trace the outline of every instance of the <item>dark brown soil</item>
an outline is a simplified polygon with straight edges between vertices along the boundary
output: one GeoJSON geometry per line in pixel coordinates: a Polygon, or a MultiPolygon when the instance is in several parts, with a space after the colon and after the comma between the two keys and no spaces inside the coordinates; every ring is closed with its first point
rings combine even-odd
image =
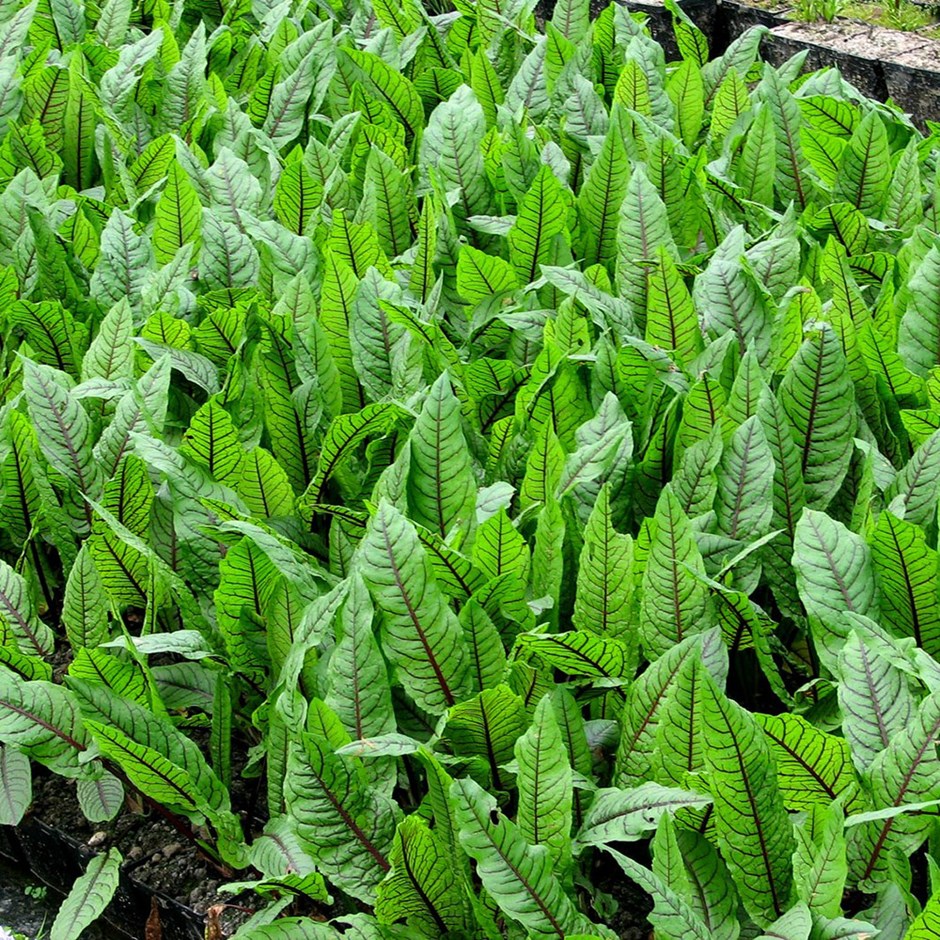
{"type": "MultiPolygon", "coordinates": [[[[34,782],[34,798],[31,814],[49,826],[68,835],[96,852],[102,852],[113,846],[120,850],[124,858],[123,871],[138,882],[203,914],[216,904],[233,904],[232,895],[218,893],[219,885],[232,878],[226,878],[170,825],[159,817],[123,810],[113,822],[91,823],[84,818],[76,798],[74,782],[51,774],[37,773],[34,782]]],[[[222,917],[223,926],[230,932],[245,918],[245,913],[229,907],[222,917]]],[[[245,906],[254,905],[256,899],[246,898],[245,906]]]]}
{"type": "Polygon", "coordinates": [[[646,917],[652,906],[649,895],[625,879],[612,886],[612,894],[620,906],[609,926],[624,940],[652,940],[653,934],[652,928],[646,917]]]}
{"type": "MultiPolygon", "coordinates": [[[[653,903],[649,895],[632,882],[608,856],[599,853],[591,874],[592,882],[598,890],[610,895],[618,903],[618,909],[607,925],[623,940],[652,940],[653,929],[646,917],[652,909],[653,903]]],[[[617,849],[633,856],[634,850],[639,851],[641,857],[636,859],[648,867],[650,860],[644,849],[637,844],[617,845],[617,849]]]]}
{"type": "MultiPolygon", "coordinates": [[[[36,880],[23,873],[22,869],[0,857],[0,926],[30,937],[46,936],[62,901],[62,895],[37,884],[36,880]]],[[[82,935],[83,940],[103,940],[108,934],[92,924],[82,935]]]]}

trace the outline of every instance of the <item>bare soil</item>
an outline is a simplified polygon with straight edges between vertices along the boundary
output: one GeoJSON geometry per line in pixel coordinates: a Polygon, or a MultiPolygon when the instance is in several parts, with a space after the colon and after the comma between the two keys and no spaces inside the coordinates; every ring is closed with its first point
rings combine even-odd
{"type": "Polygon", "coordinates": [[[940,68],[940,50],[933,41],[914,33],[906,33],[857,21],[848,20],[829,23],[789,23],[774,30],[775,35],[829,47],[839,52],[877,61],[894,60],[900,55],[908,55],[925,49],[925,56],[929,54],[933,45],[932,60],[924,59],[925,67],[940,68]]]}
{"type": "MultiPolygon", "coordinates": [[[[38,884],[34,878],[24,873],[22,869],[0,856],[0,926],[32,938],[47,934],[63,899],[63,895],[38,884]]],[[[93,925],[82,934],[83,940],[108,940],[109,935],[97,926],[93,925]]]]}
{"type": "MultiPolygon", "coordinates": [[[[227,878],[172,826],[159,817],[123,810],[114,820],[104,823],[89,823],[82,813],[75,794],[74,782],[51,774],[37,773],[34,783],[34,799],[30,814],[52,828],[67,835],[95,852],[102,852],[113,846],[124,856],[123,872],[149,889],[174,900],[203,916],[216,905],[228,905],[220,916],[224,934],[232,933],[247,915],[247,911],[237,909],[240,900],[218,892],[219,885],[232,878],[227,878]]],[[[247,899],[244,906],[255,906],[254,897],[247,899]]]]}

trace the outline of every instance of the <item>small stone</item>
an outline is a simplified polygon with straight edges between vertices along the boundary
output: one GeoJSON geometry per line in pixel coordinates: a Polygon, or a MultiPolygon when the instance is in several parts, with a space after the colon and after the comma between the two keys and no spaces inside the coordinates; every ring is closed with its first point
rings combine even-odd
{"type": "Polygon", "coordinates": [[[190,906],[195,906],[201,898],[201,888],[197,886],[190,892],[188,900],[190,906]]]}
{"type": "Polygon", "coordinates": [[[162,861],[163,856],[159,851],[152,856],[151,861],[156,864],[162,861]]]}
{"type": "Polygon", "coordinates": [[[163,854],[164,858],[169,859],[180,852],[183,848],[182,844],[178,843],[172,843],[163,848],[163,854]]]}
{"type": "Polygon", "coordinates": [[[139,845],[135,845],[128,851],[127,856],[128,859],[135,859],[140,858],[143,854],[143,850],[139,845]]]}
{"type": "Polygon", "coordinates": [[[103,831],[96,831],[88,840],[87,845],[90,847],[95,847],[101,845],[107,840],[108,836],[107,832],[103,831]]]}

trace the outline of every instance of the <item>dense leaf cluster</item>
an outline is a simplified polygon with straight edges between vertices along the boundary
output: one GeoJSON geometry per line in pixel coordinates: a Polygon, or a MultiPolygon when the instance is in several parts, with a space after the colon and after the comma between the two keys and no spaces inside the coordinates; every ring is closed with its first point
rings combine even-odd
{"type": "MultiPolygon", "coordinates": [[[[660,940],[940,938],[940,756],[940,612],[937,514],[940,472],[940,134],[925,136],[898,110],[864,99],[833,70],[801,76],[801,56],[775,69],[759,61],[762,30],[747,32],[711,61],[702,34],[673,6],[681,61],[668,63],[637,17],[615,4],[590,21],[587,0],[559,0],[551,21],[536,31],[531,0],[463,0],[433,17],[415,0],[106,0],[0,0],[0,823],[17,824],[29,806],[35,764],[71,780],[87,818],[106,824],[131,797],[188,833],[258,911],[239,938],[608,937],[625,878],[651,895],[660,940]],[[239,793],[245,778],[262,792],[253,815],[239,793]]],[[[73,937],[107,904],[121,861],[115,850],[93,862],[64,906],[52,936],[73,937]]]]}

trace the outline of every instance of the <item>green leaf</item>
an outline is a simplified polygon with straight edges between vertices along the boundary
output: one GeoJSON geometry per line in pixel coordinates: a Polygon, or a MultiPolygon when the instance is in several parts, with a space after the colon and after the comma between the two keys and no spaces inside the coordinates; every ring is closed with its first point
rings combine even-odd
{"type": "Polygon", "coordinates": [[[567,232],[565,198],[563,188],[548,166],[542,166],[521,201],[515,221],[507,237],[512,261],[521,284],[529,284],[539,276],[541,265],[555,263],[555,240],[567,232]]]}
{"type": "Polygon", "coordinates": [[[392,258],[397,257],[412,245],[413,237],[409,209],[410,188],[406,177],[390,157],[379,149],[372,149],[366,162],[362,201],[359,208],[359,218],[371,220],[384,251],[392,258]]]}
{"type": "Polygon", "coordinates": [[[521,834],[530,845],[545,845],[561,871],[565,871],[570,861],[571,848],[572,802],[571,766],[554,710],[551,696],[545,695],[537,705],[531,726],[515,743],[515,754],[518,766],[517,780],[518,794],[517,824],[521,834]]]}
{"type": "Polygon", "coordinates": [[[583,40],[588,31],[590,20],[589,4],[583,0],[560,0],[553,9],[552,18],[552,24],[560,33],[573,42],[579,42],[583,40]]]}
{"type": "Polygon", "coordinates": [[[399,824],[389,858],[392,869],[376,890],[376,914],[380,922],[392,924],[403,919],[417,936],[435,938],[466,929],[467,917],[465,898],[459,881],[453,877],[453,860],[437,835],[419,816],[409,816],[399,824]]]}
{"type": "Polygon", "coordinates": [[[820,804],[827,805],[841,798],[844,805],[851,805],[857,800],[859,787],[847,743],[842,739],[819,730],[799,715],[784,713],[776,716],[754,715],[768,743],[777,765],[777,781],[785,805],[790,811],[811,810],[820,804]]]}
{"type": "Polygon", "coordinates": [[[23,367],[24,391],[31,418],[36,429],[40,448],[52,467],[73,483],[84,495],[95,496],[99,481],[100,468],[92,457],[93,429],[87,414],[71,390],[68,378],[56,369],[24,360],[23,367]]]}
{"type": "Polygon", "coordinates": [[[199,260],[199,278],[211,289],[221,289],[247,287],[257,282],[260,266],[258,255],[250,238],[234,225],[208,209],[202,209],[201,246],[199,260]]]}
{"type": "Polygon", "coordinates": [[[621,718],[622,728],[617,753],[614,781],[623,788],[642,783],[653,776],[654,744],[658,727],[663,715],[663,708],[676,683],[681,680],[687,682],[691,672],[682,666],[692,658],[702,658],[711,673],[723,682],[727,672],[727,652],[717,627],[703,634],[691,636],[667,650],[636,679],[628,691],[621,718]]]}
{"type": "Polygon", "coordinates": [[[869,112],[855,129],[842,154],[834,194],[836,198],[844,200],[857,208],[869,217],[880,218],[881,213],[892,174],[888,137],[883,123],[876,112],[869,112]]]}
{"type": "Polygon", "coordinates": [[[112,307],[101,323],[98,332],[85,355],[82,362],[82,379],[101,378],[108,380],[130,379],[133,374],[134,347],[131,340],[134,330],[132,311],[128,300],[122,299],[112,307]]]}
{"type": "Polygon", "coordinates": [[[808,337],[788,367],[778,391],[778,399],[790,425],[799,451],[807,505],[814,509],[824,509],[838,490],[847,471],[853,448],[853,439],[856,423],[854,408],[854,388],[838,336],[831,328],[824,326],[808,337]]]}
{"type": "MultiPolygon", "coordinates": [[[[217,816],[228,811],[230,804],[228,792],[215,775],[197,745],[174,726],[170,720],[151,710],[148,705],[120,696],[99,679],[93,682],[69,675],[68,686],[75,691],[87,726],[102,749],[109,747],[119,763],[158,787],[170,787],[166,792],[168,799],[185,801],[181,805],[217,816]],[[168,780],[163,779],[164,772],[169,774],[168,780]]],[[[144,785],[143,792],[150,793],[144,785]]]]}
{"type": "Polygon", "coordinates": [[[580,190],[577,201],[583,258],[585,266],[595,263],[611,266],[616,256],[618,219],[621,205],[626,192],[630,174],[630,165],[623,143],[624,130],[621,125],[621,110],[615,108],[609,130],[580,190]]]}
{"type": "Polygon", "coordinates": [[[193,780],[184,769],[174,764],[155,749],[136,742],[117,729],[92,721],[85,722],[103,756],[118,765],[134,787],[161,803],[176,808],[185,813],[196,813],[205,803],[193,780]]]}
{"type": "Polygon", "coordinates": [[[813,925],[813,917],[806,904],[800,903],[781,916],[766,928],[768,932],[760,936],[757,940],[776,940],[776,938],[785,938],[785,940],[809,940],[809,935],[813,925]]]}
{"type": "Polygon", "coordinates": [[[152,430],[157,434],[162,431],[167,411],[172,362],[170,356],[161,356],[140,378],[135,385],[119,399],[112,421],[102,433],[94,449],[95,459],[102,464],[105,472],[110,475],[114,473],[132,444],[132,436],[136,431],[152,430]]]}
{"type": "Polygon", "coordinates": [[[462,607],[459,615],[460,623],[470,656],[470,668],[475,687],[482,689],[493,688],[503,680],[506,672],[507,659],[502,640],[492,619],[483,606],[475,597],[471,597],[467,603],[462,607]]]}
{"type": "Polygon", "coordinates": [[[33,530],[34,520],[42,513],[41,500],[36,478],[36,464],[39,454],[36,432],[27,416],[19,411],[9,412],[6,433],[8,451],[0,467],[3,495],[0,501],[0,519],[13,535],[24,542],[33,530]]]}
{"type": "Polygon", "coordinates": [[[419,165],[424,169],[435,167],[448,191],[458,191],[457,211],[463,221],[472,216],[485,214],[491,209],[490,188],[485,174],[481,144],[486,132],[486,122],[483,109],[473,91],[463,84],[448,99],[433,110],[421,140],[419,165]]]}
{"type": "Polygon", "coordinates": [[[938,494],[940,490],[940,430],[931,435],[917,449],[885,492],[885,499],[889,502],[899,496],[905,498],[904,520],[915,525],[927,526],[933,524],[938,494]]]}
{"type": "Polygon", "coordinates": [[[182,452],[205,468],[218,482],[234,484],[240,476],[245,454],[233,422],[229,415],[215,399],[210,399],[193,417],[183,440],[182,452]]]}
{"type": "Polygon", "coordinates": [[[646,311],[648,279],[655,263],[657,250],[663,247],[673,258],[677,249],[670,228],[668,214],[659,192],[651,182],[644,166],[640,163],[633,170],[621,208],[617,236],[616,282],[621,295],[627,299],[636,311],[646,311]]]}
{"type": "Polygon", "coordinates": [[[910,234],[914,227],[923,219],[923,206],[919,195],[922,187],[922,183],[916,147],[909,143],[902,152],[891,174],[883,217],[884,221],[906,234],[910,234]]]}
{"type": "MultiPolygon", "coordinates": [[[[560,507],[557,501],[551,500],[539,510],[535,536],[535,546],[532,557],[531,580],[531,592],[538,598],[551,598],[553,605],[556,599],[561,597],[565,563],[564,550],[566,531],[566,523],[560,507]]],[[[550,623],[557,624],[557,617],[553,613],[550,617],[550,623]]]]}
{"type": "Polygon", "coordinates": [[[720,425],[712,425],[709,435],[698,441],[683,451],[681,461],[674,474],[670,484],[681,507],[690,519],[700,516],[711,511],[717,490],[717,478],[715,472],[722,454],[722,438],[720,425]]]}
{"type": "Polygon", "coordinates": [[[354,740],[366,739],[394,731],[396,726],[386,665],[373,634],[373,605],[361,576],[354,573],[343,608],[340,622],[342,631],[330,656],[329,665],[329,690],[324,700],[334,711],[354,740]]]}
{"type": "Polygon", "coordinates": [[[805,824],[795,830],[797,843],[794,859],[794,874],[799,896],[813,913],[827,917],[837,917],[841,913],[843,896],[848,870],[845,853],[844,820],[841,808],[836,804],[829,806],[820,804],[813,808],[805,824]]]}
{"type": "Polygon", "coordinates": [[[147,239],[135,232],[132,218],[116,207],[112,212],[101,235],[100,252],[90,284],[92,296],[110,304],[118,303],[123,297],[132,305],[139,303],[146,281],[147,271],[151,263],[151,250],[147,239]]]}
{"type": "Polygon", "coordinates": [[[773,313],[764,290],[744,259],[745,234],[743,228],[737,226],[725,239],[712,256],[706,269],[695,279],[693,298],[706,329],[715,336],[730,331],[737,337],[739,350],[743,355],[751,345],[760,361],[765,362],[769,356],[771,344],[771,326],[773,313]]]}
{"type": "Polygon", "coordinates": [[[596,793],[582,825],[575,838],[575,853],[590,845],[605,845],[611,842],[635,841],[646,836],[655,829],[661,816],[689,807],[706,807],[712,802],[709,796],[688,791],[664,787],[656,783],[649,782],[633,789],[601,789],[596,793]]]}
{"type": "Polygon", "coordinates": [[[303,499],[310,504],[321,502],[325,485],[341,465],[342,461],[348,456],[367,438],[373,435],[386,433],[402,413],[400,408],[392,402],[380,402],[367,405],[359,413],[336,416],[327,429],[317,462],[317,470],[303,499]]]}
{"type": "Polygon", "coordinates": [[[517,640],[518,647],[527,652],[535,654],[555,667],[571,675],[622,681],[631,678],[635,667],[635,652],[632,646],[621,640],[610,637],[603,637],[590,632],[569,631],[557,634],[521,634],[517,640]]]}
{"type": "Polygon", "coordinates": [[[34,351],[37,361],[77,377],[80,357],[81,334],[70,312],[60,304],[47,301],[36,303],[18,301],[11,306],[7,313],[8,322],[24,333],[34,351]]]}
{"type": "Polygon", "coordinates": [[[652,842],[653,860],[653,872],[697,914],[716,940],[737,940],[740,929],[737,919],[738,901],[734,885],[725,865],[710,842],[700,833],[677,827],[669,813],[663,813],[652,842]]]}
{"type": "Polygon", "coordinates": [[[940,894],[935,894],[928,902],[921,914],[911,923],[906,936],[910,940],[934,940],[940,936],[940,894]]]}
{"type": "Polygon", "coordinates": [[[766,68],[760,93],[773,113],[776,140],[777,170],[775,187],[782,202],[787,205],[792,199],[800,210],[811,200],[812,192],[808,163],[803,153],[801,143],[801,129],[802,117],[796,100],[775,69],[766,68]]]}
{"type": "Polygon", "coordinates": [[[0,674],[0,740],[6,745],[12,745],[38,762],[68,776],[78,776],[80,755],[87,748],[89,740],[73,696],[59,686],[43,681],[26,681],[4,669],[0,674]]]}
{"type": "Polygon", "coordinates": [[[754,415],[737,428],[724,452],[718,470],[718,488],[715,509],[719,531],[733,539],[752,541],[767,533],[772,513],[771,496],[774,471],[773,455],[758,417],[754,415]]]}
{"type": "Polygon", "coordinates": [[[332,23],[328,20],[314,28],[310,51],[303,57],[283,80],[276,83],[271,92],[270,104],[262,127],[276,148],[281,148],[293,140],[301,133],[306,121],[308,104],[312,104],[312,110],[316,112],[336,68],[335,46],[332,37],[332,23]]]}
{"type": "Polygon", "coordinates": [[[652,774],[658,782],[670,786],[683,787],[690,778],[689,774],[699,774],[704,768],[702,745],[703,730],[702,726],[701,687],[704,677],[704,670],[701,662],[695,657],[690,657],[681,664],[656,717],[655,740],[654,752],[652,756],[652,774]]]}
{"type": "Polygon", "coordinates": [[[551,857],[546,847],[528,845],[515,825],[498,811],[495,799],[469,778],[453,782],[451,793],[458,825],[460,842],[467,854],[477,862],[476,871],[486,889],[506,916],[521,924],[531,936],[564,938],[572,934],[611,937],[612,933],[594,925],[578,912],[553,872],[551,857]]]}
{"type": "Polygon", "coordinates": [[[15,826],[19,824],[32,802],[32,781],[29,758],[13,746],[0,747],[0,825],[15,826]]]}
{"type": "Polygon", "coordinates": [[[395,508],[383,500],[372,518],[358,550],[362,574],[376,603],[382,610],[382,648],[395,667],[398,679],[419,706],[432,714],[439,714],[465,697],[470,687],[469,661],[459,622],[446,603],[412,524],[395,508]]]}
{"type": "Polygon", "coordinates": [[[137,158],[128,169],[134,187],[141,193],[145,192],[165,177],[176,154],[176,142],[172,134],[162,134],[150,141],[137,158]]]}
{"type": "Polygon", "coordinates": [[[458,292],[469,304],[477,304],[489,298],[513,291],[519,286],[514,268],[505,260],[497,256],[487,254],[469,245],[463,245],[458,256],[456,271],[458,292]]]}
{"type": "Polygon", "coordinates": [[[291,745],[284,787],[287,809],[293,819],[302,844],[321,872],[345,891],[368,903],[374,903],[377,886],[392,865],[389,859],[399,814],[395,805],[368,787],[365,776],[354,759],[337,756],[331,743],[320,733],[300,734],[300,745],[291,745]]]}
{"type": "Polygon", "coordinates": [[[753,119],[749,127],[740,159],[736,167],[735,179],[741,188],[745,197],[754,202],[770,205],[774,203],[774,186],[777,175],[777,146],[773,111],[767,102],[761,102],[755,109],[753,119]]]}
{"type": "Polygon", "coordinates": [[[250,538],[243,538],[227,551],[219,566],[219,588],[215,593],[218,627],[223,638],[233,667],[256,677],[263,670],[266,659],[263,632],[259,626],[275,588],[278,571],[274,563],[250,538]]]}
{"type": "Polygon", "coordinates": [[[622,461],[628,461],[632,453],[633,444],[630,424],[615,396],[608,391],[594,418],[587,421],[576,430],[575,436],[578,446],[566,461],[556,493],[558,499],[573,493],[585,512],[589,503],[596,502],[596,494],[605,480],[622,478],[623,470],[618,465],[622,461]]]}
{"type": "MultiPolygon", "coordinates": [[[[678,66],[668,80],[666,90],[675,108],[679,135],[686,145],[691,148],[695,143],[701,130],[704,114],[704,87],[698,62],[689,58],[688,52],[697,59],[700,51],[707,53],[707,44],[704,50],[697,49],[698,41],[705,41],[704,35],[689,21],[677,27],[677,38],[681,37],[687,44],[681,51],[685,61],[678,66]]],[[[679,22],[674,19],[674,26],[679,22]]]]}
{"type": "Polygon", "coordinates": [[[611,516],[609,487],[605,486],[601,490],[584,530],[584,543],[579,560],[578,575],[572,622],[576,629],[590,631],[626,640],[630,640],[633,587],[633,541],[629,535],[622,535],[614,530],[611,516]]]}
{"type": "Polygon", "coordinates": [[[161,114],[164,119],[164,129],[171,130],[182,129],[199,114],[206,91],[205,73],[207,65],[206,33],[205,24],[200,23],[194,30],[169,71],[167,78],[167,86],[161,102],[161,114]]]}
{"type": "Polygon", "coordinates": [[[620,105],[624,108],[647,117],[653,117],[653,108],[649,78],[638,61],[634,59],[628,59],[620,73],[614,92],[613,99],[614,104],[620,105]]]}
{"type": "Polygon", "coordinates": [[[500,767],[511,760],[516,741],[526,728],[526,715],[524,701],[506,685],[499,685],[491,689],[485,689],[476,696],[453,707],[448,714],[445,734],[457,755],[483,758],[487,763],[493,788],[497,790],[505,789],[506,785],[500,767]]]}
{"type": "MultiPolygon", "coordinates": [[[[712,117],[708,135],[712,139],[719,139],[725,136],[737,120],[751,105],[749,90],[739,70],[732,64],[729,68],[722,60],[721,65],[724,69],[724,74],[719,77],[716,82],[706,80],[707,97],[712,99],[712,117]],[[712,89],[708,88],[711,83],[712,89]]],[[[744,69],[746,75],[747,65],[744,69]]]]}
{"type": "MultiPolygon", "coordinates": [[[[76,56],[69,65],[69,88],[64,115],[62,156],[65,181],[80,191],[90,187],[95,174],[95,110],[97,102],[93,87],[82,73],[80,57],[76,56]]],[[[72,7],[70,0],[65,0],[64,6],[72,7]]],[[[79,9],[77,19],[84,21],[79,9]]],[[[76,42],[82,38],[76,33],[76,42]]],[[[84,22],[80,31],[84,32],[84,22]]]]}
{"type": "Polygon", "coordinates": [[[520,489],[520,507],[524,509],[537,504],[546,504],[552,500],[561,480],[564,469],[565,455],[551,421],[545,421],[538,431],[526,462],[525,474],[520,489]]]}
{"type": "Polygon", "coordinates": [[[451,387],[450,380],[446,373],[437,379],[428,392],[410,435],[411,447],[409,503],[413,520],[445,538],[456,525],[466,529],[471,521],[476,499],[476,488],[469,452],[461,425],[460,404],[451,387]]]}
{"type": "Polygon", "coordinates": [[[838,688],[838,694],[844,735],[850,746],[854,763],[861,770],[868,768],[872,762],[890,743],[894,736],[910,724],[916,705],[907,677],[884,653],[859,631],[853,631],[848,636],[839,657],[838,674],[841,678],[838,688]]]}
{"type": "Polygon", "coordinates": [[[100,16],[95,28],[98,37],[106,44],[113,47],[119,47],[123,44],[126,34],[133,5],[127,0],[108,0],[102,8],[100,16]]]}
{"type": "Polygon", "coordinates": [[[703,343],[699,323],[690,294],[668,249],[661,246],[652,254],[655,265],[650,272],[646,300],[646,341],[676,354],[681,362],[691,362],[702,349],[703,343]]]}
{"type": "Polygon", "coordinates": [[[343,48],[342,55],[350,60],[363,76],[369,91],[390,107],[395,119],[401,123],[410,137],[415,137],[424,125],[424,112],[420,97],[411,82],[401,72],[396,70],[374,53],[351,48],[343,48]]]}
{"type": "Polygon", "coordinates": [[[795,595],[794,577],[790,563],[797,522],[805,505],[805,494],[800,453],[794,440],[787,417],[777,397],[767,388],[761,392],[757,410],[773,460],[774,467],[772,497],[771,530],[783,530],[783,537],[779,537],[768,545],[768,554],[772,560],[768,574],[774,585],[775,595],[779,590],[787,595],[795,595]]]}
{"type": "Polygon", "coordinates": [[[505,510],[501,508],[498,512],[480,525],[477,530],[473,548],[473,561],[488,577],[493,578],[506,574],[513,574],[522,582],[527,581],[530,561],[530,552],[525,540],[513,524],[505,510]]]}
{"type": "Polygon", "coordinates": [[[54,646],[54,636],[50,627],[36,616],[27,582],[8,565],[0,559],[0,631],[0,636],[4,641],[1,645],[10,645],[7,635],[12,634],[13,645],[19,647],[25,653],[42,657],[52,653],[54,646]]]}
{"type": "Polygon", "coordinates": [[[938,554],[929,547],[921,528],[899,518],[888,511],[883,511],[880,515],[871,540],[872,565],[879,588],[882,618],[886,626],[899,635],[913,636],[917,644],[932,655],[940,655],[940,611],[936,587],[938,568],[938,554]]]}
{"type": "Polygon", "coordinates": [[[257,446],[243,458],[236,490],[251,513],[264,518],[281,517],[290,515],[294,506],[294,495],[286,472],[269,452],[263,448],[257,446]]]}
{"type": "Polygon", "coordinates": [[[868,545],[844,526],[823,513],[805,508],[796,527],[793,560],[800,597],[808,614],[818,619],[822,628],[814,635],[822,652],[835,656],[847,631],[845,612],[876,616],[878,607],[877,592],[868,545]]]}
{"type": "Polygon", "coordinates": [[[284,168],[277,182],[273,202],[275,213],[282,224],[292,232],[298,235],[304,235],[315,211],[320,207],[323,197],[323,187],[319,180],[310,175],[302,161],[295,161],[284,168]]]}
{"type": "Polygon", "coordinates": [[[695,541],[690,523],[671,488],[668,484],[662,491],[653,520],[653,531],[642,579],[639,627],[642,641],[647,654],[655,658],[692,634],[704,631],[710,626],[708,590],[700,577],[705,575],[704,563],[695,541]]]}
{"type": "Polygon", "coordinates": [[[185,171],[178,162],[173,162],[169,169],[166,186],[157,202],[154,218],[154,228],[152,241],[155,258],[159,264],[164,265],[171,261],[184,245],[198,245],[202,214],[199,198],[185,171]]]}
{"type": "Polygon", "coordinates": [[[138,664],[127,663],[106,650],[81,648],[77,651],[68,671],[69,677],[99,683],[114,691],[118,695],[148,707],[151,705],[151,695],[147,677],[138,664]]]}
{"type": "Polygon", "coordinates": [[[703,696],[705,733],[704,752],[714,804],[716,833],[722,853],[735,881],[744,907],[759,925],[768,925],[789,908],[793,892],[792,856],[794,848],[791,824],[777,785],[774,762],[771,751],[754,718],[740,706],[726,698],[711,680],[706,680],[703,696]]]}
{"type": "Polygon", "coordinates": [[[658,930],[667,940],[704,940],[713,936],[696,912],[667,884],[658,876],[632,859],[607,846],[605,851],[611,855],[627,876],[651,895],[654,901],[654,908],[649,917],[658,930]]]}
{"type": "Polygon", "coordinates": [[[940,280],[940,246],[933,245],[910,277],[908,295],[908,303],[899,325],[898,350],[904,360],[915,374],[924,375],[940,361],[940,301],[937,290],[940,280]]]}
{"type": "Polygon", "coordinates": [[[114,819],[124,806],[125,794],[123,785],[119,779],[106,771],[99,779],[82,778],[77,782],[76,793],[83,815],[91,822],[106,822],[114,819]]]}
{"type": "MultiPolygon", "coordinates": [[[[873,806],[878,809],[898,808],[910,803],[920,803],[940,798],[940,758],[937,754],[937,743],[940,738],[940,693],[934,693],[923,700],[909,724],[900,730],[891,740],[889,745],[874,758],[868,771],[869,788],[873,806]]],[[[932,824],[929,816],[901,814],[853,827],[849,830],[849,847],[850,877],[865,886],[883,886],[891,879],[889,856],[896,848],[907,855],[914,851],[924,840],[932,824]]]]}
{"type": "Polygon", "coordinates": [[[672,23],[680,53],[684,60],[688,60],[699,66],[704,65],[708,60],[709,54],[707,38],[680,6],[671,0],[667,0],[665,6],[672,16],[672,23]]]}
{"type": "Polygon", "coordinates": [[[50,940],[76,940],[84,930],[102,914],[116,891],[118,886],[122,856],[116,848],[110,848],[107,853],[94,857],[83,874],[76,880],[62,905],[50,930],[50,940]]]}

